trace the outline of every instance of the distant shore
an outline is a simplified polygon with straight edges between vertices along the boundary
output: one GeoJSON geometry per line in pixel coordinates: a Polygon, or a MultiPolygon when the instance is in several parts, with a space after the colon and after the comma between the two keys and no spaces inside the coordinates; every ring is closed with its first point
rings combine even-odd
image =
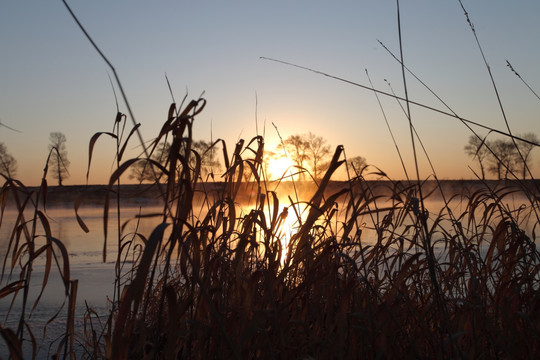
{"type": "MultiPolygon", "coordinates": [[[[80,201],[81,206],[87,205],[102,206],[105,202],[107,192],[111,191],[110,200],[116,199],[117,186],[114,186],[109,190],[107,185],[67,185],[65,186],[48,186],[45,200],[47,206],[55,206],[72,207],[76,201],[80,201]]],[[[494,189],[506,188],[517,191],[521,190],[524,185],[532,195],[539,196],[540,180],[525,180],[520,183],[514,180],[438,180],[446,197],[458,194],[471,194],[478,190],[489,188],[494,189]]],[[[162,204],[161,192],[157,184],[126,184],[120,186],[120,196],[123,206],[148,206],[162,204]]],[[[285,197],[289,195],[293,198],[297,196],[305,201],[309,199],[317,189],[313,182],[306,182],[296,181],[279,183],[271,182],[266,183],[267,190],[276,190],[279,197],[285,197]]],[[[369,180],[365,182],[376,195],[391,195],[392,189],[401,190],[409,186],[407,181],[369,180]]],[[[199,183],[194,192],[194,197],[200,196],[201,191],[216,196],[226,191],[224,183],[219,182],[199,183]]],[[[422,181],[425,196],[440,197],[440,191],[435,191],[437,183],[435,180],[422,181]]],[[[325,191],[326,195],[332,194],[344,188],[348,188],[348,183],[343,181],[332,181],[325,191]]],[[[239,190],[240,198],[248,198],[250,193],[256,191],[258,185],[254,183],[244,183],[239,190]]],[[[40,187],[28,187],[34,200],[40,187]]],[[[13,205],[13,196],[10,192],[8,199],[8,205],[13,205]]],[[[360,187],[356,186],[355,191],[361,191],[360,187]]],[[[43,204],[43,199],[39,201],[43,204]]]]}

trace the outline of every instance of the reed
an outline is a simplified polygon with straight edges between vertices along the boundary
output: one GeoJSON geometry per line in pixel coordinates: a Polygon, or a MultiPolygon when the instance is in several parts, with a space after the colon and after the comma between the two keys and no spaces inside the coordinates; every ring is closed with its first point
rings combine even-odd
{"type": "MultiPolygon", "coordinates": [[[[3,264],[1,296],[21,300],[22,311],[15,330],[2,325],[1,333],[13,358],[21,358],[25,341],[35,349],[39,344],[26,311],[38,307],[39,297],[30,305],[26,294],[32,280],[32,262],[40,255],[45,258],[45,278],[39,280],[45,289],[50,272],[57,268],[65,284],[67,324],[65,335],[51,352],[63,358],[205,358],[412,357],[536,357],[538,353],[540,263],[535,241],[539,204],[533,180],[527,188],[516,182],[487,183],[470,193],[447,192],[429,182],[414,183],[393,181],[377,170],[373,173],[353,172],[346,182],[331,181],[336,170],[347,163],[343,147],[337,147],[328,170],[309,197],[293,199],[282,180],[277,188],[268,181],[262,165],[265,143],[261,136],[237,143],[230,157],[225,143],[218,139],[213,146],[221,145],[225,169],[220,183],[201,180],[201,155],[191,148],[193,122],[206,103],[198,98],[181,109],[172,103],[160,132],[148,146],[148,153],[166,138],[172,144],[164,166],[144,156],[126,160],[120,156],[131,136],[118,148],[120,161],[109,182],[109,190],[104,208],[104,234],[109,237],[108,223],[110,203],[120,189],[116,181],[139,161],[148,161],[161,185],[161,213],[141,215],[159,216],[161,224],[147,237],[142,233],[128,236],[122,223],[117,226],[118,246],[116,292],[108,315],[99,314],[88,306],[84,319],[84,338],[75,336],[73,316],[78,283],[69,275],[69,258],[63,243],[51,234],[46,215],[46,175],[36,194],[16,180],[8,178],[2,189],[2,212],[10,196],[19,213],[15,224],[0,224],[13,227],[3,264]],[[433,214],[419,206],[416,187],[423,186],[424,202],[436,198],[444,204],[433,214]],[[511,196],[524,195],[519,207],[511,208],[511,196]],[[367,175],[382,177],[385,181],[373,182],[364,180],[367,175]],[[34,216],[28,221],[25,216],[26,209],[33,209],[34,216]]],[[[91,139],[91,150],[96,145],[97,135],[91,139]]]]}
{"type": "Polygon", "coordinates": [[[0,228],[6,229],[7,238],[2,240],[6,246],[3,256],[2,269],[0,276],[0,298],[11,298],[10,304],[4,317],[5,323],[11,323],[15,317],[16,331],[6,327],[2,326],[0,331],[10,352],[10,356],[15,359],[22,358],[23,343],[27,342],[32,350],[31,355],[35,358],[38,345],[31,319],[32,313],[36,310],[51,276],[51,271],[57,271],[64,286],[63,303],[59,306],[58,313],[52,314],[47,324],[51,323],[62,311],[66,311],[67,316],[66,331],[58,342],[58,346],[51,352],[58,356],[63,353],[64,357],[73,351],[74,321],[74,310],[77,291],[77,281],[71,279],[68,253],[66,248],[60,240],[53,236],[46,212],[48,163],[55,148],[49,152],[40,187],[35,191],[26,187],[19,181],[3,174],[5,181],[0,191],[1,195],[1,207],[0,228]],[[3,221],[9,199],[15,208],[17,215],[14,223],[6,225],[3,221]],[[44,270],[42,276],[36,276],[33,271],[35,264],[44,259],[44,270]],[[30,292],[31,286],[36,281],[41,286],[37,295],[31,296],[30,292]],[[67,302],[67,308],[63,305],[67,302]],[[25,218],[31,214],[29,219],[25,218]]]}
{"type": "MultiPolygon", "coordinates": [[[[118,359],[196,359],[219,358],[301,359],[320,358],[539,358],[540,354],[540,255],[536,247],[536,231],[540,223],[540,200],[537,180],[524,181],[486,182],[470,191],[448,192],[433,174],[435,186],[429,180],[393,181],[377,168],[347,170],[347,181],[333,181],[334,172],[348,164],[344,147],[338,145],[325,175],[308,194],[300,195],[301,183],[269,182],[264,165],[265,142],[263,136],[238,141],[230,153],[224,140],[217,139],[208,151],[221,150],[224,172],[202,179],[202,154],[193,148],[193,123],[207,103],[201,98],[180,104],[171,103],[160,130],[149,144],[142,141],[136,121],[129,130],[126,116],[118,111],[111,132],[99,132],[90,139],[88,173],[97,141],[103,134],[116,141],[116,168],[110,177],[103,212],[104,261],[112,233],[109,228],[110,209],[116,209],[115,239],[117,246],[114,292],[107,315],[86,306],[82,337],[75,332],[75,303],[79,283],[70,276],[69,257],[63,242],[52,234],[46,215],[47,167],[37,193],[7,175],[0,193],[0,227],[10,228],[0,281],[0,298],[11,298],[11,306],[0,328],[10,358],[37,357],[39,344],[29,316],[37,307],[52,271],[58,271],[64,284],[63,303],[51,321],[63,310],[68,318],[65,332],[47,354],[57,358],[118,359]],[[153,216],[160,222],[150,234],[126,232],[121,220],[120,178],[142,161],[152,170],[159,191],[160,213],[146,213],[144,208],[135,219],[153,216]],[[9,198],[19,214],[11,225],[2,221],[9,198]],[[162,142],[171,142],[162,164],[151,155],[162,142]],[[125,160],[125,150],[138,137],[141,155],[125,160]],[[44,278],[36,279],[32,267],[38,258],[45,260],[44,278]],[[32,302],[28,292],[33,281],[41,282],[41,292],[32,302]],[[434,212],[427,203],[432,200],[442,203],[434,212]],[[515,195],[522,199],[518,206],[512,206],[515,195]],[[366,181],[371,176],[385,181],[366,181]]],[[[422,105],[373,88],[336,78],[412,105],[422,105]]],[[[74,203],[76,217],[82,229],[89,231],[78,211],[82,198],[74,203]]],[[[470,126],[479,126],[450,111],[448,115],[470,126]]],[[[122,89],[113,67],[85,32],[91,42],[113,71],[118,86],[122,89]]],[[[411,121],[411,141],[419,140],[411,121]]],[[[508,126],[508,133],[489,129],[515,139],[508,126]]],[[[408,70],[400,57],[403,74],[408,70]]],[[[331,75],[301,67],[335,79],[331,75]]]]}
{"type": "MultiPolygon", "coordinates": [[[[419,205],[416,183],[385,181],[378,183],[366,181],[360,172],[338,186],[331,182],[332,174],[345,163],[343,148],[337,147],[327,173],[307,199],[297,200],[279,194],[279,188],[271,190],[262,166],[264,139],[257,137],[248,142],[239,141],[230,157],[223,141],[223,161],[227,166],[220,186],[200,180],[200,155],[190,148],[192,141],[191,124],[205,102],[200,98],[181,110],[172,105],[162,130],[149,147],[155,147],[165,136],[173,141],[165,166],[155,166],[164,187],[162,222],[144,243],[144,250],[131,270],[133,280],[126,284],[103,333],[101,342],[95,342],[95,330],[86,341],[96,350],[95,357],[128,358],[294,358],[320,357],[356,358],[360,355],[370,357],[535,357],[538,353],[539,257],[532,235],[524,229],[536,228],[538,203],[533,185],[520,208],[510,208],[508,198],[524,191],[520,184],[509,183],[488,184],[472,193],[439,194],[443,188],[422,183],[425,202],[438,196],[443,203],[440,212],[430,213],[419,205]],[[285,239],[283,225],[290,216],[294,219],[290,238],[285,239]],[[245,182],[245,172],[249,172],[251,182],[245,182]]],[[[111,177],[109,187],[136,162],[138,158],[125,161],[111,177]]]]}

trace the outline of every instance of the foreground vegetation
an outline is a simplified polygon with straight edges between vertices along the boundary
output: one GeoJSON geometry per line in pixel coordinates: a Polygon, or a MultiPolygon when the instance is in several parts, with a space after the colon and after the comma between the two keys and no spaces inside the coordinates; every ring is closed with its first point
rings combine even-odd
{"type": "MultiPolygon", "coordinates": [[[[17,181],[8,177],[2,189],[2,211],[10,194],[20,212],[16,224],[0,224],[12,228],[3,264],[1,296],[21,299],[22,305],[17,328],[0,328],[12,358],[21,358],[25,342],[36,348],[38,339],[30,331],[30,313],[38,304],[28,303],[30,281],[41,281],[45,288],[50,271],[59,271],[65,284],[65,306],[59,311],[68,313],[65,334],[50,350],[59,357],[128,359],[139,358],[402,358],[457,358],[538,358],[540,326],[539,255],[535,245],[535,230],[539,222],[537,183],[507,183],[449,197],[437,187],[428,193],[419,182],[368,183],[364,179],[362,169],[348,169],[351,178],[333,194],[324,193],[336,169],[346,165],[342,147],[337,147],[327,171],[308,198],[296,198],[300,190],[294,183],[288,197],[278,197],[275,183],[267,182],[263,170],[264,138],[238,143],[230,157],[223,141],[214,142],[213,148],[221,144],[225,166],[223,186],[210,191],[200,177],[201,155],[192,149],[191,126],[195,116],[203,109],[205,101],[199,98],[180,110],[174,103],[158,136],[143,157],[124,160],[122,151],[132,136],[123,136],[125,117],[119,113],[111,137],[118,142],[118,168],[111,176],[104,208],[105,242],[110,241],[109,214],[121,213],[119,178],[135,164],[146,161],[160,189],[161,222],[150,235],[125,233],[120,222],[115,230],[118,247],[115,290],[108,314],[99,314],[88,307],[82,330],[75,328],[77,280],[71,279],[66,247],[51,232],[45,212],[47,175],[36,194],[17,181]],[[152,159],[152,151],[162,140],[171,140],[165,167],[152,159]],[[46,279],[32,278],[33,263],[39,255],[46,258],[46,279]],[[445,205],[439,213],[428,213],[423,202],[437,196],[445,205]],[[521,200],[517,208],[510,207],[507,198],[519,193],[521,200]],[[33,208],[34,216],[26,220],[24,211],[33,208]],[[46,237],[45,245],[36,245],[40,236],[46,237]],[[462,206],[458,213],[452,205],[458,201],[462,206]],[[241,182],[248,176],[250,183],[241,182]]],[[[101,133],[92,138],[92,150],[101,133]]],[[[86,228],[82,218],[78,218],[82,229],[86,228]]]]}
{"type": "MultiPolygon", "coordinates": [[[[323,173],[317,175],[313,192],[304,195],[295,182],[286,196],[278,196],[278,187],[267,179],[264,163],[265,146],[263,137],[237,142],[231,154],[221,139],[209,145],[205,151],[221,151],[224,170],[219,174],[202,170],[202,159],[207,155],[196,150],[192,132],[193,119],[205,108],[204,98],[179,105],[172,103],[160,132],[138,158],[125,159],[125,150],[138,132],[138,123],[129,131],[125,114],[117,113],[112,132],[97,133],[90,139],[89,172],[94,148],[103,135],[116,141],[116,171],[111,175],[104,203],[104,262],[107,258],[107,242],[116,241],[114,294],[105,315],[88,306],[84,315],[75,313],[78,282],[70,276],[69,256],[65,244],[52,233],[46,213],[48,166],[38,191],[33,191],[7,173],[0,194],[0,227],[8,228],[0,282],[0,298],[10,299],[9,312],[0,322],[0,332],[12,359],[39,357],[38,346],[42,338],[33,333],[31,314],[40,306],[40,297],[30,298],[30,287],[36,282],[45,290],[53,272],[58,272],[64,285],[63,304],[50,322],[63,313],[66,317],[64,336],[53,341],[46,356],[58,358],[116,359],[309,358],[540,358],[540,255],[536,247],[536,231],[540,221],[539,187],[535,179],[526,183],[498,158],[503,173],[514,181],[486,185],[477,191],[448,194],[440,187],[428,190],[422,181],[371,183],[364,181],[369,169],[350,166],[340,145],[323,173]],[[159,188],[160,214],[140,214],[160,219],[152,234],[126,232],[120,216],[123,210],[120,179],[135,167],[159,188]],[[344,166],[349,177],[342,188],[329,193],[329,184],[336,171],[344,166]],[[2,222],[8,199],[14,202],[18,215],[13,224],[2,222]],[[434,197],[443,204],[440,211],[430,213],[424,204],[434,197]],[[33,269],[38,259],[44,262],[44,276],[36,277],[33,269]],[[209,182],[219,176],[222,186],[209,189],[209,182]],[[155,160],[156,148],[166,157],[165,161],[155,160]],[[116,224],[114,231],[108,224],[113,216],[116,224]],[[171,143],[166,150],[159,145],[171,143]]],[[[89,231],[78,211],[84,197],[74,201],[76,217],[83,231],[89,231]]],[[[309,173],[299,165],[293,169],[309,179],[309,173]]],[[[482,141],[472,150],[475,154],[489,144],[482,141]]],[[[531,172],[522,153],[523,175],[531,172]]],[[[520,153],[514,136],[505,134],[520,153]]],[[[376,170],[370,175],[385,178],[385,173],[376,170]]]]}

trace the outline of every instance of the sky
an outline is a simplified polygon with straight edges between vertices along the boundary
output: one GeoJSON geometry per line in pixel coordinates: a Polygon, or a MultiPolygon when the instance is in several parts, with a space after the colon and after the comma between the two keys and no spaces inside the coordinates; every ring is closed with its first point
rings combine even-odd
{"type": "MultiPolygon", "coordinates": [[[[396,180],[405,178],[385,117],[404,159],[408,173],[414,175],[414,162],[408,121],[396,99],[380,95],[382,109],[372,91],[302,69],[260,58],[267,57],[293,63],[368,86],[367,69],[375,88],[389,93],[388,82],[399,97],[405,94],[401,66],[379,42],[398,56],[399,48],[396,1],[280,1],[74,1],[67,1],[90,35],[115,67],[145,142],[155,137],[165,120],[172,98],[165,78],[167,74],[177,103],[185,96],[195,100],[203,93],[208,105],[194,120],[194,138],[206,140],[223,138],[231,150],[237,141],[264,134],[267,148],[275,147],[281,137],[310,132],[324,137],[333,148],[342,144],[348,157],[361,156],[396,180]]],[[[0,6],[0,122],[21,132],[0,127],[0,139],[18,162],[17,177],[27,186],[39,185],[48,153],[49,133],[60,131],[66,135],[70,177],[63,184],[86,184],[89,139],[97,132],[112,130],[117,108],[110,80],[111,70],[83,35],[61,1],[1,1],[0,6]]],[[[459,1],[413,0],[399,2],[404,64],[461,117],[506,132],[506,126],[490,77],[459,1]]],[[[531,87],[540,93],[540,43],[540,2],[533,0],[514,2],[498,0],[463,0],[493,75],[511,131],[515,134],[530,132],[540,135],[540,101],[506,66],[507,59],[531,87]]],[[[463,150],[471,133],[459,120],[412,105],[410,117],[439,179],[474,179],[475,163],[463,150]]],[[[88,184],[106,184],[114,168],[115,142],[105,136],[97,141],[88,184]]],[[[405,76],[409,99],[441,110],[445,106],[409,74],[405,76]]],[[[421,149],[417,149],[420,178],[425,179],[433,174],[421,149]]],[[[532,167],[535,178],[540,174],[540,150],[534,149],[532,167]]],[[[134,138],[125,159],[139,155],[140,149],[134,138]]],[[[127,113],[126,106],[119,97],[120,112],[127,113]]],[[[475,127],[481,136],[488,131],[475,127]]],[[[48,184],[55,184],[49,174],[48,184]]]]}

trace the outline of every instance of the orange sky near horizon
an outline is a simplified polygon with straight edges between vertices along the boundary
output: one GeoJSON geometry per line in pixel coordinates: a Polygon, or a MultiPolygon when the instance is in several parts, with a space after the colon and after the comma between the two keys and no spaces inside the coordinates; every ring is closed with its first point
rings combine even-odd
{"type": "MultiPolygon", "coordinates": [[[[279,1],[270,3],[241,2],[229,4],[215,1],[193,3],[170,1],[156,4],[138,1],[70,3],[85,28],[117,70],[145,142],[150,142],[158,133],[172,100],[165,76],[169,79],[176,102],[198,98],[203,93],[208,105],[194,120],[194,139],[225,139],[230,156],[237,141],[264,134],[267,149],[272,149],[287,136],[311,132],[324,137],[333,150],[343,144],[347,157],[362,156],[373,166],[397,181],[406,177],[392,138],[394,136],[409,176],[416,177],[409,123],[403,111],[405,104],[381,93],[379,102],[372,91],[328,76],[260,58],[269,57],[308,67],[368,87],[371,80],[375,89],[405,97],[401,66],[378,41],[395,54],[400,53],[395,2],[300,2],[279,1]]],[[[0,140],[18,162],[17,178],[30,187],[40,183],[45,165],[49,134],[57,130],[66,134],[70,176],[65,185],[86,184],[89,143],[95,132],[112,132],[116,111],[116,102],[109,78],[111,70],[83,35],[61,2],[26,1],[0,3],[0,122],[21,132],[0,127],[0,140]]],[[[502,110],[485,64],[459,2],[402,2],[400,10],[404,62],[409,69],[442,98],[450,110],[410,73],[405,74],[409,100],[457,115],[493,129],[508,133],[506,120],[513,134],[540,133],[540,100],[527,86],[534,90],[540,88],[539,48],[535,46],[540,29],[540,2],[509,3],[502,0],[463,1],[475,28],[500,97],[502,110]],[[506,66],[509,60],[527,85],[506,66]]],[[[476,162],[463,151],[471,131],[456,118],[411,104],[411,119],[421,141],[415,140],[420,179],[433,177],[430,161],[439,179],[473,179],[479,170],[476,162]]],[[[104,135],[96,142],[88,184],[106,184],[115,167],[116,142],[104,135]]],[[[129,142],[124,160],[141,155],[141,147],[136,137],[129,142]]],[[[531,166],[534,177],[540,176],[540,150],[533,150],[531,166]]],[[[128,113],[117,85],[114,85],[121,113],[128,113]]],[[[489,130],[472,126],[483,137],[489,130]]],[[[492,131],[487,140],[502,138],[492,131]]],[[[56,183],[49,173],[49,186],[56,183]]],[[[132,126],[130,117],[126,131],[132,126]]]]}

